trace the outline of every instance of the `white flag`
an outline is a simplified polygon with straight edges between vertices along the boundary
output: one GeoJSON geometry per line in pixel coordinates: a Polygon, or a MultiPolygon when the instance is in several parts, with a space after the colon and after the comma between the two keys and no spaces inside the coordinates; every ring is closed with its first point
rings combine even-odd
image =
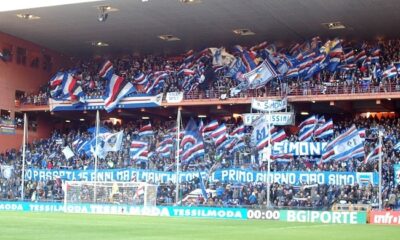
{"type": "Polygon", "coordinates": [[[68,146],[66,147],[62,150],[62,151],[66,159],[72,158],[74,155],[73,151],[71,150],[69,146],[68,146]]]}

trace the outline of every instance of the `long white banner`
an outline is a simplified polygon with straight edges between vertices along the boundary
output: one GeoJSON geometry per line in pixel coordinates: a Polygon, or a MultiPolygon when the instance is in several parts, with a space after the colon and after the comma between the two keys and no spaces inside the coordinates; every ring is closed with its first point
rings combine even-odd
{"type": "Polygon", "coordinates": [[[261,111],[269,111],[273,112],[275,111],[279,111],[287,108],[287,98],[285,98],[281,100],[274,100],[260,101],[254,98],[252,100],[251,107],[254,109],[261,111]]]}

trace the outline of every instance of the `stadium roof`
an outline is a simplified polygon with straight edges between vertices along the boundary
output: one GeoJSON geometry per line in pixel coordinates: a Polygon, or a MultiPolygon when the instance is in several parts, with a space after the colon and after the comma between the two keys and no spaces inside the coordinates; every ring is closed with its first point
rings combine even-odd
{"type": "Polygon", "coordinates": [[[177,0],[115,0],[113,1],[100,1],[76,4],[4,12],[0,12],[0,30],[7,33],[71,55],[81,56],[99,53],[137,52],[148,53],[161,53],[170,54],[181,53],[190,49],[200,49],[213,46],[231,46],[235,44],[254,44],[263,41],[281,41],[285,42],[300,41],[318,35],[322,37],[344,37],[348,39],[373,39],[381,37],[399,37],[399,29],[397,25],[400,21],[400,0],[337,0],[333,1],[321,0],[292,0],[288,1],[276,0],[202,0],[197,4],[184,4],[177,0]],[[109,5],[119,11],[109,13],[108,19],[102,23],[98,21],[98,5],[109,5]],[[339,22],[345,25],[346,29],[328,30],[322,23],[339,22]],[[256,35],[242,36],[234,34],[233,29],[250,29],[256,35]],[[29,13],[41,18],[33,20],[16,18],[17,13],[29,13]],[[157,37],[163,34],[168,34],[178,37],[181,41],[164,41],[157,37]],[[110,46],[101,48],[90,45],[96,41],[106,42],[110,46]]]}

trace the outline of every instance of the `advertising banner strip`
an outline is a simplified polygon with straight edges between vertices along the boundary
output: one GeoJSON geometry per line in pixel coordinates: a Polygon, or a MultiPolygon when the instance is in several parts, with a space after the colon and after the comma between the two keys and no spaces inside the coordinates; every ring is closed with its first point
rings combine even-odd
{"type": "Polygon", "coordinates": [[[0,211],[13,211],[36,212],[56,212],[79,213],[102,214],[116,214],[127,215],[150,216],[182,217],[208,218],[219,219],[234,219],[243,220],[247,219],[247,209],[243,208],[222,208],[200,207],[164,207],[160,206],[154,207],[147,207],[127,205],[123,204],[119,205],[111,204],[68,204],[65,210],[64,203],[49,203],[17,202],[0,202],[0,211]]]}
{"type": "Polygon", "coordinates": [[[366,224],[366,220],[367,216],[366,212],[352,212],[340,211],[336,212],[324,211],[311,211],[289,210],[281,210],[280,213],[280,221],[289,222],[300,222],[313,223],[336,224],[366,224]]]}
{"type": "Polygon", "coordinates": [[[372,224],[379,224],[396,225],[400,225],[400,211],[371,211],[369,214],[369,223],[372,224]]]}

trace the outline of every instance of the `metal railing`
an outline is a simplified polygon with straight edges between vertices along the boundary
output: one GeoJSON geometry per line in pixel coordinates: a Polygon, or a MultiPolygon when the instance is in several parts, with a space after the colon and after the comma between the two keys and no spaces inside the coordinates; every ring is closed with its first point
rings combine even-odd
{"type": "MultiPolygon", "coordinates": [[[[392,83],[388,83],[377,86],[367,85],[367,86],[360,84],[351,86],[342,84],[336,84],[328,85],[324,84],[304,87],[305,86],[290,86],[278,88],[265,88],[254,90],[241,91],[241,92],[235,95],[230,95],[229,89],[225,88],[201,91],[197,90],[184,94],[184,100],[195,100],[222,99],[220,100],[229,99],[244,99],[256,97],[272,97],[285,95],[288,96],[308,96],[335,95],[368,94],[393,93],[400,93],[400,84],[392,83]]],[[[18,101],[18,107],[23,106],[29,107],[30,106],[38,106],[48,105],[48,101],[47,99],[39,101],[35,104],[31,102],[18,101]]]]}

